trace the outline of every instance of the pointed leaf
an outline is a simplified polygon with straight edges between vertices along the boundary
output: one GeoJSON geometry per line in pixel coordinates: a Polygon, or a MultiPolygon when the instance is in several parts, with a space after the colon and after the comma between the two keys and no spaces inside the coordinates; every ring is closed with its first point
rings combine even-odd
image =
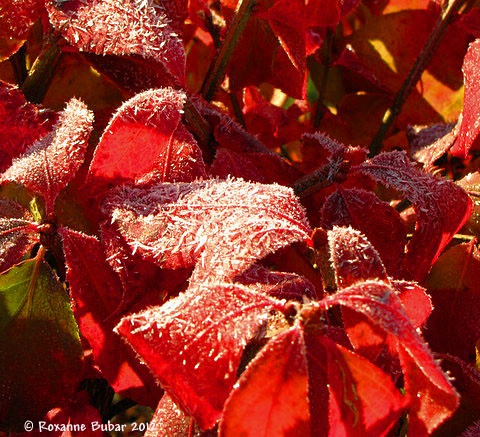
{"type": "Polygon", "coordinates": [[[34,105],[27,102],[21,91],[17,88],[0,81],[0,112],[2,116],[0,120],[0,172],[4,171],[11,165],[12,159],[25,152],[28,146],[32,145],[36,141],[48,133],[56,120],[57,116],[54,112],[39,108],[34,105]]]}
{"type": "Polygon", "coordinates": [[[244,286],[217,283],[210,286],[196,285],[160,307],[154,307],[137,314],[131,315],[122,319],[115,329],[135,350],[147,364],[159,382],[188,415],[192,415],[203,430],[211,428],[220,417],[223,406],[236,380],[236,374],[244,347],[267,317],[272,309],[283,309],[283,304],[279,301],[262,294],[253,292],[244,286]]]}
{"type": "Polygon", "coordinates": [[[206,175],[200,150],[193,138],[180,122],[186,97],[184,93],[170,88],[154,89],[136,95],[121,106],[111,120],[97,146],[90,168],[88,177],[91,183],[119,183],[128,180],[139,180],[144,179],[148,182],[164,182],[189,181],[206,175]]]}
{"type": "Polygon", "coordinates": [[[453,155],[466,158],[469,151],[480,134],[480,125],[478,122],[480,115],[480,105],[479,107],[480,92],[477,85],[480,78],[480,73],[478,66],[480,59],[480,40],[473,41],[470,45],[464,59],[463,68],[465,87],[464,103],[457,141],[451,149],[453,155]]]}
{"type": "Polygon", "coordinates": [[[186,415],[175,403],[169,395],[165,393],[159,403],[149,424],[145,437],[170,436],[181,436],[188,435],[191,425],[191,423],[194,419],[186,415]]]}
{"type": "Polygon", "coordinates": [[[449,181],[438,179],[413,167],[404,152],[390,152],[378,155],[366,163],[358,167],[361,172],[369,175],[376,180],[399,191],[411,201],[415,209],[417,219],[416,230],[411,240],[407,246],[405,265],[406,274],[417,281],[424,279],[431,266],[454,235],[462,226],[471,214],[472,208],[472,203],[469,197],[460,187],[449,181]]]}
{"type": "Polygon", "coordinates": [[[87,1],[68,1],[65,6],[49,7],[50,19],[72,45],[85,52],[102,56],[95,59],[114,77],[126,82],[122,84],[138,90],[167,85],[184,85],[185,53],[182,41],[170,26],[169,21],[163,10],[150,1],[140,2],[129,0],[120,2],[113,0],[98,1],[89,0],[87,1]],[[116,58],[108,55],[124,56],[123,64],[124,71],[121,71],[122,62],[115,63],[116,58]],[[130,71],[125,64],[130,62],[130,71]],[[127,78],[121,76],[126,72],[127,78]]]}
{"type": "Polygon", "coordinates": [[[340,291],[324,300],[327,305],[336,304],[344,305],[367,316],[387,333],[395,337],[398,342],[401,363],[407,387],[413,387],[413,391],[407,393],[414,399],[409,406],[410,413],[416,417],[415,429],[419,429],[420,425],[431,431],[453,414],[459,403],[458,395],[447,378],[433,358],[426,344],[409,320],[398,298],[393,291],[386,283],[369,281],[351,286],[340,291]],[[423,393],[420,397],[416,397],[419,390],[423,393]],[[429,415],[423,414],[428,409],[429,415]]]}
{"type": "Polygon", "coordinates": [[[342,428],[345,435],[358,436],[372,435],[379,436],[385,436],[399,419],[405,407],[406,402],[388,375],[372,364],[367,360],[323,336],[319,341],[327,351],[328,369],[328,377],[330,396],[330,406],[329,410],[330,422],[330,437],[338,434],[342,428]]]}
{"type": "Polygon", "coordinates": [[[0,275],[0,375],[2,389],[0,393],[0,429],[5,430],[23,430],[25,420],[39,421],[48,410],[67,401],[76,386],[82,366],[82,350],[77,326],[74,320],[67,293],[47,263],[37,259],[32,259],[10,269],[0,275]]]}
{"type": "Polygon", "coordinates": [[[161,395],[161,391],[157,389],[153,379],[145,367],[140,365],[131,350],[114,334],[112,330],[119,316],[115,313],[122,300],[122,286],[118,277],[107,263],[100,242],[93,237],[61,227],[59,231],[63,239],[67,271],[67,279],[70,285],[71,297],[74,303],[73,309],[82,334],[89,342],[96,363],[109,383],[117,392],[149,405],[155,405],[161,395]]]}
{"type": "Polygon", "coordinates": [[[8,181],[22,184],[45,198],[47,213],[53,212],[55,200],[59,193],[70,181],[83,162],[87,145],[88,138],[92,129],[93,113],[87,109],[83,103],[75,99],[71,99],[68,103],[53,131],[30,147],[25,154],[14,160],[11,166],[2,176],[1,180],[4,182],[8,181]]]}
{"type": "Polygon", "coordinates": [[[370,279],[376,279],[388,281],[388,278],[385,269],[378,253],[364,235],[350,227],[343,228],[335,226],[332,231],[328,231],[328,237],[333,266],[335,270],[336,280],[338,287],[342,288],[370,279]]]}
{"type": "Polygon", "coordinates": [[[233,179],[225,181],[214,180],[185,184],[164,184],[155,186],[148,190],[126,187],[117,188],[106,200],[105,209],[112,217],[112,222],[116,222],[123,236],[134,251],[138,250],[165,268],[176,268],[196,266],[190,282],[200,282],[206,280],[231,280],[259,259],[295,241],[309,239],[309,227],[303,209],[290,189],[276,185],[262,185],[233,179]]]}
{"type": "Polygon", "coordinates": [[[248,437],[275,435],[310,435],[310,421],[308,397],[308,374],[306,352],[302,329],[296,325],[274,337],[260,352],[247,367],[226,402],[219,428],[219,434],[226,436],[237,434],[248,437]]]}
{"type": "Polygon", "coordinates": [[[330,229],[334,226],[351,226],[365,235],[379,254],[382,262],[390,275],[394,276],[399,273],[404,254],[406,242],[406,231],[400,216],[387,202],[382,201],[373,193],[360,189],[346,189],[340,188],[328,197],[324,204],[321,212],[322,216],[322,227],[330,229]]]}

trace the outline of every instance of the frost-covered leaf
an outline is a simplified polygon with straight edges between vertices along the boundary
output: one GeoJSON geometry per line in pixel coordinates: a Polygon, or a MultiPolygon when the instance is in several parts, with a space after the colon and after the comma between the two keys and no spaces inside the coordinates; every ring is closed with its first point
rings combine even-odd
{"type": "Polygon", "coordinates": [[[154,405],[161,396],[161,392],[156,386],[152,377],[144,366],[140,364],[130,349],[114,334],[112,330],[120,315],[116,312],[122,301],[122,285],[118,277],[107,263],[100,242],[93,237],[61,227],[59,231],[63,239],[67,271],[67,278],[73,303],[73,310],[82,334],[88,341],[92,349],[94,358],[103,375],[117,392],[149,405],[154,405]]]}
{"type": "Polygon", "coordinates": [[[310,435],[310,418],[308,400],[308,373],[305,343],[303,337],[303,329],[296,325],[275,336],[248,365],[226,402],[219,428],[220,436],[241,435],[247,437],[255,437],[261,435],[289,435],[289,433],[301,435],[310,435]]]}
{"type": "Polygon", "coordinates": [[[200,150],[192,136],[181,123],[182,114],[186,96],[183,92],[168,88],[149,90],[138,94],[121,106],[111,120],[100,140],[91,163],[88,176],[90,183],[119,183],[125,181],[165,182],[188,181],[205,176],[205,170],[200,150]]]}
{"type": "Polygon", "coordinates": [[[2,303],[0,310],[0,383],[2,389],[0,393],[0,430],[23,431],[25,420],[38,421],[52,408],[66,403],[79,381],[83,355],[77,326],[72,313],[67,292],[47,263],[36,259],[31,259],[8,270],[0,275],[0,296],[2,303]]]}
{"type": "Polygon", "coordinates": [[[277,185],[265,185],[230,179],[226,181],[214,180],[185,184],[161,184],[148,189],[124,187],[115,190],[107,197],[104,208],[109,213],[133,251],[138,251],[165,268],[195,267],[190,282],[199,282],[207,280],[231,280],[245,270],[256,261],[289,244],[309,238],[309,227],[302,207],[295,197],[291,189],[277,185]]]}
{"type": "Polygon", "coordinates": [[[480,133],[480,125],[479,121],[480,115],[480,108],[479,104],[480,98],[480,91],[478,87],[478,82],[480,79],[480,71],[478,67],[480,60],[480,41],[478,39],[471,43],[464,59],[463,68],[465,86],[464,105],[458,134],[458,138],[451,151],[454,155],[466,158],[469,151],[477,139],[480,133]]]}
{"type": "Polygon", "coordinates": [[[44,0],[17,0],[13,1],[5,0],[0,0],[0,15],[2,22],[0,29],[0,61],[2,61],[16,52],[22,45],[27,36],[29,30],[33,24],[41,15],[46,14],[44,0]]]}
{"type": "Polygon", "coordinates": [[[21,156],[15,159],[12,164],[1,177],[2,182],[15,182],[23,185],[44,197],[46,204],[47,213],[53,212],[55,199],[63,188],[69,183],[83,162],[93,121],[93,113],[79,100],[71,99],[56,124],[53,131],[34,144],[21,156]]]}
{"type": "Polygon", "coordinates": [[[90,0],[86,1],[68,1],[57,7],[51,6],[49,10],[51,21],[71,44],[84,52],[101,55],[92,59],[98,66],[119,81],[122,85],[138,91],[144,89],[166,85],[183,85],[185,72],[185,51],[179,36],[171,27],[164,10],[152,1],[127,0],[119,2],[115,0],[90,0]]]}
{"type": "Polygon", "coordinates": [[[168,393],[165,393],[159,403],[149,424],[145,437],[170,436],[179,436],[188,435],[191,426],[191,422],[195,419],[186,415],[181,408],[177,406],[168,393]]]}
{"type": "Polygon", "coordinates": [[[19,89],[0,81],[0,112],[2,115],[0,118],[0,171],[3,172],[11,165],[12,159],[25,152],[28,146],[32,145],[35,141],[46,135],[51,129],[57,117],[53,111],[42,109],[32,104],[28,103],[19,89]]]}
{"type": "Polygon", "coordinates": [[[472,208],[472,203],[468,195],[459,187],[452,182],[436,178],[413,167],[404,153],[395,151],[378,155],[357,168],[363,173],[384,184],[399,191],[412,202],[416,213],[416,230],[411,240],[408,244],[404,265],[405,275],[419,281],[425,278],[432,265],[453,236],[463,225],[471,214],[472,208]]]}
{"type": "Polygon", "coordinates": [[[416,331],[402,307],[400,300],[390,286],[382,282],[374,281],[366,281],[346,288],[327,298],[323,302],[328,306],[339,304],[355,310],[368,317],[384,331],[395,338],[398,343],[399,356],[407,389],[407,393],[411,398],[408,409],[412,417],[411,422],[412,435],[422,435],[425,429],[431,432],[454,413],[459,403],[458,395],[446,376],[434,360],[428,346],[416,331]]]}
{"type": "Polygon", "coordinates": [[[376,279],[388,281],[387,275],[385,269],[378,253],[366,238],[358,231],[350,227],[344,228],[335,226],[328,234],[331,256],[336,277],[336,281],[339,288],[343,288],[368,279],[376,279]]]}
{"type": "Polygon", "coordinates": [[[334,226],[350,226],[360,231],[367,237],[379,254],[382,262],[390,275],[394,276],[399,273],[404,253],[406,241],[406,231],[400,216],[388,203],[381,200],[373,193],[360,189],[344,189],[340,188],[328,197],[322,208],[322,227],[330,229],[334,226]]]}
{"type": "Polygon", "coordinates": [[[254,292],[242,285],[215,283],[210,285],[193,285],[189,290],[159,307],[153,307],[142,312],[124,317],[115,329],[134,349],[147,364],[161,385],[181,407],[185,413],[194,417],[202,429],[210,429],[220,417],[223,406],[237,378],[236,374],[244,347],[268,316],[272,309],[283,310],[283,303],[260,293],[254,292]]]}

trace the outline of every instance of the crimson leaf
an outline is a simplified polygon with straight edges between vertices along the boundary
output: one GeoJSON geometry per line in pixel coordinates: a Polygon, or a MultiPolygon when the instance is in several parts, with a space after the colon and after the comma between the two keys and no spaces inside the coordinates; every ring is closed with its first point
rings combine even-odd
{"type": "Polygon", "coordinates": [[[184,85],[185,53],[181,40],[171,27],[163,9],[149,1],[140,3],[133,0],[119,2],[114,0],[89,0],[85,1],[69,1],[62,7],[49,6],[50,21],[61,30],[65,38],[74,46],[85,52],[103,56],[93,59],[126,86],[132,86],[138,90],[163,85],[184,85]],[[107,56],[114,55],[125,57],[122,64],[116,65],[115,58],[107,56]],[[130,61],[130,68],[126,65],[126,61],[130,61]]]}
{"type": "Polygon", "coordinates": [[[134,251],[138,251],[149,257],[163,267],[176,268],[196,266],[190,282],[201,282],[205,280],[231,280],[259,259],[295,241],[309,239],[309,227],[303,209],[295,197],[291,189],[277,185],[265,185],[230,179],[226,181],[212,180],[187,184],[161,184],[148,189],[124,187],[114,190],[105,202],[105,209],[110,212],[112,222],[116,222],[122,235],[134,251]]]}
{"type": "Polygon", "coordinates": [[[405,153],[395,151],[378,155],[367,162],[357,167],[361,172],[390,187],[394,188],[405,195],[413,204],[417,217],[416,231],[407,246],[407,251],[404,265],[405,275],[419,281],[423,280],[433,264],[454,235],[470,216],[472,209],[472,203],[468,195],[460,187],[449,181],[438,179],[415,168],[409,161],[405,153]]]}
{"type": "Polygon", "coordinates": [[[310,419],[308,401],[308,373],[305,343],[303,337],[303,331],[300,326],[296,325],[278,335],[269,342],[246,368],[227,401],[225,406],[220,424],[220,435],[240,435],[248,437],[275,435],[310,435],[310,419]]]}
{"type": "Polygon", "coordinates": [[[142,92],[124,103],[117,111],[104,132],[96,149],[88,175],[90,181],[117,183],[126,180],[136,180],[150,182],[163,182],[188,181],[205,176],[205,170],[200,150],[192,136],[181,123],[181,119],[186,96],[183,92],[168,88],[142,92]]]}
{"type": "Polygon", "coordinates": [[[394,385],[390,377],[367,360],[323,336],[320,340],[327,353],[330,397],[329,408],[330,436],[337,435],[342,431],[347,435],[358,436],[370,435],[383,436],[388,432],[397,421],[404,409],[406,402],[394,385]]]}
{"type": "Polygon", "coordinates": [[[138,401],[148,405],[155,405],[161,395],[161,391],[157,389],[151,376],[144,366],[140,364],[129,348],[125,346],[112,330],[119,315],[115,314],[122,301],[122,286],[119,279],[107,263],[100,242],[93,237],[61,227],[59,231],[63,239],[67,270],[67,278],[73,303],[73,310],[82,334],[88,341],[92,349],[95,361],[104,376],[115,390],[125,396],[129,396],[138,401]],[[149,386],[149,390],[144,389],[149,386]]]}
{"type": "Polygon", "coordinates": [[[63,188],[67,185],[83,162],[89,136],[92,128],[93,114],[83,103],[75,99],[71,99],[59,119],[53,131],[30,147],[23,155],[15,159],[12,164],[1,177],[2,182],[10,181],[22,184],[33,191],[43,196],[45,200],[47,214],[53,212],[55,199],[63,188]]]}
{"type": "Polygon", "coordinates": [[[324,299],[323,303],[327,306],[338,304],[349,307],[367,316],[387,333],[395,337],[398,342],[399,355],[410,400],[409,409],[411,416],[411,429],[412,435],[422,435],[426,428],[430,433],[441,423],[451,416],[458,406],[459,400],[456,392],[447,378],[433,358],[427,346],[407,317],[399,299],[391,288],[387,284],[377,281],[366,281],[346,288],[324,299]]]}
{"type": "Polygon", "coordinates": [[[192,415],[203,429],[211,428],[220,417],[223,406],[237,378],[236,374],[244,347],[268,316],[272,309],[283,310],[283,303],[260,293],[254,292],[242,285],[219,283],[209,285],[193,285],[189,290],[159,307],[153,307],[144,311],[123,318],[115,329],[128,342],[147,364],[161,385],[188,415],[192,415]]]}

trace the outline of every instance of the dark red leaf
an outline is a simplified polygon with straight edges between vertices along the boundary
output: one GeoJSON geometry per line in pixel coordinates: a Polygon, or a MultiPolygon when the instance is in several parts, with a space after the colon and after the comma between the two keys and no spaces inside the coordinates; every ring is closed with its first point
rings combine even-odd
{"type": "Polygon", "coordinates": [[[433,264],[445,247],[470,216],[472,209],[472,203],[469,197],[460,187],[449,181],[436,178],[413,167],[404,152],[391,152],[380,154],[358,168],[361,172],[366,174],[389,187],[396,189],[408,198],[414,206],[417,221],[415,233],[408,244],[404,267],[406,276],[419,281],[423,280],[433,264]]]}
{"type": "Polygon", "coordinates": [[[132,0],[118,2],[114,0],[99,1],[89,0],[87,1],[70,1],[65,5],[59,7],[49,6],[50,21],[62,31],[65,38],[74,46],[84,52],[102,55],[96,59],[113,76],[122,82],[121,71],[125,67],[125,63],[118,63],[112,55],[125,57],[125,61],[130,62],[131,76],[122,85],[138,90],[157,86],[184,85],[185,51],[178,34],[173,31],[163,9],[150,2],[140,4],[132,0]]]}
{"type": "Polygon", "coordinates": [[[132,352],[118,337],[112,330],[120,315],[116,312],[122,301],[122,286],[117,276],[106,262],[100,242],[93,237],[61,227],[59,231],[63,238],[67,270],[67,277],[70,287],[71,297],[74,303],[73,309],[82,334],[88,341],[92,349],[95,361],[110,384],[117,392],[148,405],[155,405],[161,395],[161,390],[157,388],[153,378],[145,367],[140,364],[132,352]]]}
{"type": "Polygon", "coordinates": [[[463,68],[465,86],[464,105],[458,135],[457,141],[451,149],[453,155],[463,157],[467,157],[469,151],[480,133],[480,126],[478,122],[480,115],[480,109],[479,105],[480,97],[480,92],[477,85],[480,78],[480,72],[478,66],[480,62],[480,40],[475,40],[469,47],[464,59],[463,68]]]}
{"type": "Polygon", "coordinates": [[[303,331],[300,326],[296,325],[274,337],[249,364],[231,393],[225,405],[219,429],[220,435],[241,435],[247,437],[252,437],[274,435],[310,435],[310,418],[308,400],[308,373],[305,342],[303,336],[303,331]]]}
{"type": "Polygon", "coordinates": [[[159,307],[154,307],[137,314],[123,318],[115,329],[128,342],[147,364],[159,382],[185,413],[194,417],[202,429],[210,429],[220,417],[223,406],[237,378],[236,374],[243,350],[247,342],[266,319],[272,309],[283,310],[283,304],[277,300],[251,290],[244,286],[232,284],[212,283],[208,285],[193,285],[189,290],[159,307]]]}
{"type": "Polygon", "coordinates": [[[90,167],[88,176],[90,183],[118,183],[124,181],[169,182],[180,181],[189,181],[206,175],[200,150],[192,136],[181,124],[181,120],[185,98],[185,93],[169,88],[144,91],[124,103],[115,114],[103,134],[97,147],[90,167]]]}
{"type": "Polygon", "coordinates": [[[426,335],[435,351],[450,353],[468,362],[474,361],[476,352],[475,346],[480,337],[480,285],[478,280],[480,272],[480,253],[474,243],[468,243],[455,246],[451,248],[442,255],[434,266],[425,284],[432,297],[434,308],[432,315],[428,321],[426,335]]]}
{"type": "Polygon", "coordinates": [[[123,187],[113,191],[106,200],[105,208],[134,252],[137,251],[165,268],[180,268],[196,266],[190,282],[201,282],[205,280],[231,280],[245,270],[256,261],[275,251],[296,241],[308,239],[310,230],[303,210],[291,189],[277,185],[264,185],[230,179],[226,181],[214,180],[184,184],[163,184],[147,189],[123,187]]]}
{"type": "Polygon", "coordinates": [[[56,124],[53,131],[30,147],[23,155],[15,159],[12,164],[1,177],[2,182],[16,182],[43,196],[45,200],[47,213],[53,213],[55,199],[63,188],[70,182],[83,162],[93,121],[93,113],[79,100],[71,99],[56,124]]]}
{"type": "MultiPolygon", "coordinates": [[[[2,115],[0,118],[0,171],[3,172],[11,165],[12,159],[25,152],[28,146],[32,145],[36,141],[47,134],[57,119],[57,115],[52,111],[40,108],[27,102],[19,89],[0,81],[0,112],[2,115]]],[[[2,2],[11,5],[11,2],[2,2]]]]}
{"type": "Polygon", "coordinates": [[[232,59],[228,66],[228,73],[230,78],[232,90],[238,90],[248,85],[258,86],[263,82],[268,82],[279,88],[292,97],[303,98],[305,94],[306,40],[306,22],[304,13],[305,5],[304,1],[298,0],[290,1],[284,0],[273,2],[261,1],[257,6],[256,12],[249,21],[236,48],[232,59]],[[243,68],[249,64],[249,69],[243,68]]]}
{"type": "Polygon", "coordinates": [[[441,423],[453,414],[459,403],[458,395],[447,378],[433,358],[426,344],[408,318],[401,304],[400,300],[390,286],[381,282],[369,281],[351,286],[338,292],[334,295],[326,298],[322,302],[329,306],[334,303],[346,306],[367,316],[387,333],[394,337],[398,343],[399,355],[407,389],[412,389],[406,392],[411,398],[409,409],[412,418],[413,435],[422,435],[422,431],[418,434],[419,429],[424,428],[431,432],[441,423]]]}

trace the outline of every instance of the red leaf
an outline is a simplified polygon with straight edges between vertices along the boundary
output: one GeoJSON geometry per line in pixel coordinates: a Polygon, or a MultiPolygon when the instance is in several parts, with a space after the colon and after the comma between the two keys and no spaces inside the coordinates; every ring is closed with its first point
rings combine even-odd
{"type": "Polygon", "coordinates": [[[357,169],[389,187],[394,188],[406,196],[413,204],[417,218],[416,230],[411,240],[408,244],[404,266],[406,275],[418,281],[423,280],[433,264],[445,247],[470,216],[472,209],[472,203],[469,197],[460,187],[449,181],[438,179],[413,167],[404,152],[391,152],[378,155],[357,169]]]}
{"type": "MultiPolygon", "coordinates": [[[[27,102],[24,96],[17,88],[0,81],[0,112],[2,116],[0,119],[0,172],[4,171],[11,165],[12,159],[25,152],[28,146],[29,146],[49,132],[57,117],[54,112],[39,108],[27,102]]],[[[8,2],[9,5],[13,3],[8,2]]]]}
{"type": "Polygon", "coordinates": [[[362,232],[373,245],[380,255],[381,261],[390,275],[394,276],[399,273],[404,253],[406,241],[406,231],[400,216],[387,202],[382,201],[373,193],[360,189],[345,189],[341,188],[328,197],[322,208],[322,227],[329,229],[335,226],[350,226],[362,232]]]}
{"type": "Polygon", "coordinates": [[[145,437],[172,436],[186,436],[189,432],[193,418],[189,417],[177,406],[169,395],[165,393],[159,403],[149,424],[145,437]]]}
{"type": "Polygon", "coordinates": [[[106,200],[105,208],[134,252],[138,251],[165,268],[178,268],[196,266],[190,282],[200,282],[206,280],[231,280],[261,258],[295,241],[308,239],[310,232],[303,208],[298,202],[291,189],[276,185],[264,185],[235,180],[220,181],[212,180],[187,184],[163,184],[147,189],[123,187],[113,191],[106,200]]]}
{"type": "Polygon", "coordinates": [[[14,159],[12,164],[1,177],[2,181],[16,182],[25,186],[45,198],[47,213],[53,212],[55,199],[63,188],[69,183],[83,162],[87,145],[88,138],[92,129],[93,113],[87,109],[83,103],[75,99],[71,99],[56,124],[53,131],[30,147],[22,157],[14,159]]]}
{"type": "Polygon", "coordinates": [[[169,88],[162,88],[141,93],[124,103],[115,114],[104,132],[96,149],[89,171],[89,180],[99,183],[117,183],[127,180],[144,180],[149,182],[174,181],[189,181],[206,175],[200,150],[192,136],[181,124],[185,93],[169,88]]]}
{"type": "Polygon", "coordinates": [[[474,360],[476,343],[480,337],[480,285],[478,280],[480,273],[480,253],[474,243],[471,243],[458,245],[451,248],[442,255],[434,266],[426,282],[426,286],[431,294],[434,306],[434,310],[431,317],[428,321],[426,335],[435,351],[450,353],[468,362],[474,360]]]}
{"type": "Polygon", "coordinates": [[[114,55],[121,56],[130,63],[132,77],[128,78],[123,85],[130,85],[136,90],[165,85],[184,85],[185,53],[183,45],[179,37],[169,25],[169,21],[161,8],[155,7],[152,2],[145,2],[143,6],[132,0],[121,1],[109,0],[101,1],[89,0],[87,1],[68,1],[65,8],[49,6],[50,20],[57,28],[61,29],[64,36],[72,45],[85,52],[101,55],[97,60],[106,67],[110,74],[122,81],[123,68],[115,63],[115,58],[102,58],[106,55],[114,55]]]}
{"type": "Polygon", "coordinates": [[[159,382],[188,415],[192,415],[203,429],[210,429],[220,417],[223,406],[236,380],[236,373],[244,347],[273,309],[281,310],[284,306],[280,301],[252,291],[241,285],[214,283],[210,285],[196,285],[160,307],[154,307],[137,314],[124,317],[115,329],[135,350],[147,364],[159,382]]]}
{"type": "Polygon", "coordinates": [[[263,82],[268,82],[279,88],[292,97],[303,98],[305,93],[306,41],[306,23],[304,11],[305,7],[304,1],[298,0],[291,1],[281,0],[274,2],[259,1],[256,11],[249,21],[236,48],[232,59],[228,66],[228,73],[230,78],[232,90],[238,90],[248,85],[258,86],[263,82]],[[244,69],[245,65],[249,65],[249,69],[244,69]]]}
{"type": "Polygon", "coordinates": [[[329,409],[330,425],[330,436],[340,435],[357,436],[364,436],[368,435],[385,436],[398,420],[405,407],[406,401],[395,387],[390,377],[368,361],[325,337],[320,337],[318,342],[327,350],[328,370],[328,379],[330,395],[329,409]]]}
{"type": "Polygon", "coordinates": [[[228,399],[225,405],[219,429],[220,435],[241,435],[247,437],[252,437],[274,435],[310,435],[310,418],[308,400],[308,373],[305,343],[303,337],[303,330],[296,325],[276,336],[267,344],[246,368],[228,399]]]}
{"type": "Polygon", "coordinates": [[[112,330],[119,315],[115,313],[122,300],[122,287],[118,278],[106,261],[101,245],[95,238],[62,227],[59,231],[63,238],[64,247],[67,269],[67,278],[70,288],[71,297],[74,303],[73,310],[82,334],[88,341],[92,349],[96,364],[100,367],[103,374],[115,391],[132,398],[147,405],[155,405],[161,395],[161,390],[156,388],[156,384],[147,369],[139,363],[132,351],[124,344],[112,330]]]}
{"type": "Polygon", "coordinates": [[[477,86],[480,79],[480,75],[478,65],[480,62],[480,40],[475,40],[469,47],[464,59],[463,68],[465,88],[464,101],[464,105],[458,135],[457,141],[451,149],[452,155],[466,158],[470,149],[480,134],[480,126],[478,122],[480,115],[480,109],[479,105],[480,97],[480,91],[477,86]]]}
{"type": "Polygon", "coordinates": [[[370,281],[348,287],[323,300],[326,305],[337,304],[344,305],[367,316],[387,333],[395,337],[398,342],[399,353],[407,388],[411,389],[406,393],[412,397],[409,407],[410,414],[415,417],[412,422],[414,430],[411,435],[423,435],[417,432],[422,426],[430,432],[452,415],[459,403],[458,395],[440,368],[434,360],[426,344],[416,331],[414,327],[409,320],[398,298],[393,291],[386,283],[370,281]],[[416,396],[420,390],[422,396],[416,396]],[[428,415],[423,412],[428,411],[428,415]]]}

